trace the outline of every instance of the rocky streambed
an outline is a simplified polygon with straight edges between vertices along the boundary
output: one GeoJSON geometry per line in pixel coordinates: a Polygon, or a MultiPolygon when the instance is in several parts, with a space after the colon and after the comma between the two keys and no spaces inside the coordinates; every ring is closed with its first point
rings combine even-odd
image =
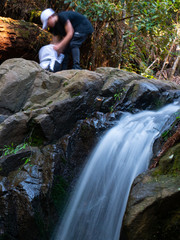
{"type": "MultiPolygon", "coordinates": [[[[0,67],[0,146],[1,150],[0,165],[0,239],[17,240],[32,240],[49,239],[67,199],[68,193],[72,189],[81,170],[85,163],[88,156],[105,131],[114,125],[120,118],[123,111],[134,113],[145,110],[155,110],[180,98],[180,86],[172,82],[153,79],[147,79],[137,74],[128,72],[113,68],[98,68],[95,72],[84,70],[70,70],[54,73],[50,73],[41,69],[37,63],[19,58],[6,60],[0,67]]],[[[180,169],[179,162],[179,140],[177,136],[173,143],[159,161],[158,167],[149,170],[138,177],[135,181],[131,191],[122,229],[122,238],[131,240],[136,239],[178,239],[177,230],[179,226],[179,207],[178,203],[180,198],[179,185],[180,180],[179,173],[180,169]]],[[[172,133],[178,135],[179,123],[178,115],[171,123],[177,126],[172,133]]],[[[156,144],[155,158],[161,148],[162,144],[156,144]]]]}

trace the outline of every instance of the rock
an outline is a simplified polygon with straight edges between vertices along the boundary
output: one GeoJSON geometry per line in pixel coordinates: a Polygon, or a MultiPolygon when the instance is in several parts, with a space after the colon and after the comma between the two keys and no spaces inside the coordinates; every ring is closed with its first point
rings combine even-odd
{"type": "Polygon", "coordinates": [[[11,59],[0,65],[0,90],[1,94],[0,97],[0,112],[10,114],[18,112],[21,110],[29,97],[34,87],[35,81],[39,72],[41,72],[41,68],[40,68],[39,64],[30,61],[26,61],[22,59],[17,58],[15,59],[11,59]]]}
{"type": "MultiPolygon", "coordinates": [[[[177,91],[173,91],[173,89],[176,89],[176,84],[172,83],[170,85],[165,82],[159,82],[155,80],[149,80],[145,79],[140,82],[136,80],[132,81],[127,87],[127,91],[126,98],[122,101],[121,105],[121,109],[123,108],[128,110],[135,109],[143,110],[147,109],[149,110],[154,109],[158,109],[168,103],[172,102],[176,97],[177,91]],[[169,92],[168,90],[171,90],[171,95],[170,92],[168,96],[162,93],[169,92]],[[128,97],[128,102],[127,100],[128,97]]],[[[179,91],[178,96],[178,98],[180,93],[179,91]]]]}
{"type": "MultiPolygon", "coordinates": [[[[50,239],[51,232],[59,217],[59,213],[64,205],[68,193],[72,188],[88,156],[104,131],[113,126],[121,116],[122,110],[136,112],[145,109],[155,109],[180,97],[180,86],[167,81],[149,80],[139,75],[112,68],[99,68],[95,72],[84,70],[70,70],[53,73],[41,69],[38,63],[20,58],[6,60],[0,67],[0,148],[4,149],[4,145],[17,147],[21,144],[28,144],[29,148],[15,154],[0,157],[1,166],[0,173],[0,208],[2,209],[0,219],[0,237],[10,240],[33,240],[50,239]]],[[[152,188],[157,188],[154,184],[152,188]]]]}
{"type": "Polygon", "coordinates": [[[1,113],[0,118],[0,124],[7,118],[9,117],[6,115],[2,115],[1,113]]]}
{"type": "MultiPolygon", "coordinates": [[[[161,106],[165,104],[167,99],[172,101],[180,96],[179,86],[170,82],[152,80],[148,80],[134,73],[130,73],[117,69],[105,68],[101,68],[94,72],[83,70],[72,70],[55,73],[50,73],[41,69],[37,63],[21,59],[9,59],[0,66],[1,79],[0,80],[0,113],[11,115],[20,111],[24,111],[27,121],[24,128],[24,138],[33,131],[33,135],[37,135],[36,131],[41,132],[41,136],[44,141],[49,142],[56,140],[65,134],[73,128],[77,120],[82,119],[96,111],[106,112],[118,110],[127,110],[136,112],[142,109],[153,109],[161,106]],[[162,95],[169,92],[169,95],[162,95]]],[[[8,121],[5,121],[0,129],[0,137],[7,135],[5,126],[8,121]]],[[[16,135],[11,139],[9,136],[9,143],[5,142],[9,144],[16,139],[16,135]]],[[[16,144],[21,143],[18,140],[16,144]]]]}
{"type": "Polygon", "coordinates": [[[52,159],[44,156],[42,154],[37,148],[31,148],[31,154],[27,162],[22,162],[20,169],[7,173],[9,174],[5,177],[0,176],[0,209],[4,209],[1,212],[0,236],[6,239],[40,239],[41,236],[40,229],[38,225],[39,218],[38,208],[40,209],[41,199],[43,203],[43,195],[47,193],[49,188],[52,183],[52,176],[53,170],[52,159]],[[39,204],[35,203],[39,201],[39,204]]]}
{"type": "Polygon", "coordinates": [[[6,234],[8,240],[15,239],[32,239],[36,240],[50,238],[50,228],[52,224],[56,224],[59,216],[58,214],[62,207],[60,204],[64,205],[65,191],[69,185],[73,186],[86,159],[98,139],[99,133],[103,131],[114,124],[114,122],[121,113],[117,114],[114,113],[105,115],[101,113],[97,113],[92,119],[87,119],[78,121],[75,128],[68,134],[59,139],[55,144],[45,146],[40,150],[36,147],[28,147],[24,150],[19,152],[15,155],[11,155],[1,158],[0,187],[0,205],[1,209],[4,209],[1,216],[1,222],[0,229],[1,235],[6,234]],[[11,164],[8,169],[8,164],[11,164]],[[9,219],[11,216],[11,222],[9,219]]]}
{"type": "Polygon", "coordinates": [[[102,95],[105,97],[109,97],[118,92],[117,90],[119,90],[125,88],[125,85],[127,85],[131,82],[135,80],[141,80],[145,79],[145,78],[137,74],[123,71],[118,70],[120,69],[108,68],[99,68],[95,71],[102,74],[106,79],[106,81],[102,89],[102,95]]]}
{"type": "Polygon", "coordinates": [[[20,143],[24,142],[26,135],[27,137],[28,131],[27,125],[28,117],[22,112],[20,112],[10,116],[3,121],[4,122],[0,124],[0,147],[2,147],[5,145],[9,145],[13,143],[16,145],[20,144],[20,143]]]}
{"type": "Polygon", "coordinates": [[[18,151],[18,153],[10,154],[9,156],[5,156],[0,158],[0,175],[4,176],[8,176],[8,175],[11,171],[15,171],[19,167],[30,157],[31,153],[32,152],[27,150],[25,151],[18,151]]]}
{"type": "Polygon", "coordinates": [[[160,159],[159,166],[153,170],[149,170],[136,178],[133,184],[129,198],[127,207],[123,222],[121,239],[134,240],[139,239],[148,240],[153,239],[157,240],[162,239],[179,239],[180,218],[179,216],[180,208],[179,204],[180,198],[180,188],[179,190],[180,182],[180,164],[179,160],[180,154],[180,142],[172,148],[160,159]]]}
{"type": "Polygon", "coordinates": [[[101,111],[106,112],[113,106],[113,110],[122,110],[127,111],[136,112],[140,110],[150,109],[158,109],[166,104],[171,102],[175,99],[179,99],[180,95],[179,87],[173,82],[161,81],[153,79],[147,79],[137,74],[133,73],[128,73],[124,71],[118,69],[108,68],[99,68],[96,70],[98,73],[102,73],[106,81],[102,89],[101,95],[100,95],[103,99],[101,111]],[[114,95],[118,100],[113,102],[112,95],[114,95]]]}

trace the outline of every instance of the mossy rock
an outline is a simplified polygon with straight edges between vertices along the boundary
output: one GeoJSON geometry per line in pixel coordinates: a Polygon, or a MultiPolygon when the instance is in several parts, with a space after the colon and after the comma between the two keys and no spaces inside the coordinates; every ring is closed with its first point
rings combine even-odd
{"type": "Polygon", "coordinates": [[[180,142],[173,147],[168,150],[165,155],[161,158],[159,162],[159,166],[156,168],[153,174],[154,175],[156,176],[161,175],[165,175],[169,174],[175,176],[179,176],[180,174],[180,142]]]}

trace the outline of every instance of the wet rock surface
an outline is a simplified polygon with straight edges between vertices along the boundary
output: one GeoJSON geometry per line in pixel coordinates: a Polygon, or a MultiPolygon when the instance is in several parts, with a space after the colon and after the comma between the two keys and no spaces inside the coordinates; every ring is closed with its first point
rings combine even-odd
{"type": "Polygon", "coordinates": [[[142,239],[146,240],[155,239],[159,240],[160,239],[179,239],[180,217],[179,215],[180,211],[180,207],[179,203],[180,199],[180,152],[180,140],[175,145],[166,151],[166,153],[160,158],[158,167],[152,169],[138,176],[135,180],[132,187],[126,211],[124,218],[121,237],[120,239],[124,240],[132,239],[130,240],[142,239]]]}
{"type": "MultiPolygon", "coordinates": [[[[71,70],[54,73],[50,73],[41,69],[38,63],[17,58],[8,60],[0,65],[0,146],[2,155],[0,159],[0,238],[11,240],[42,240],[49,239],[67,197],[67,192],[71,191],[81,170],[92,150],[103,134],[119,120],[123,111],[129,111],[133,113],[148,109],[157,109],[180,97],[180,86],[168,81],[149,80],[139,75],[112,68],[99,68],[94,72],[83,70],[71,70]],[[26,142],[28,146],[24,149],[15,153],[11,151],[11,155],[5,155],[5,144],[7,149],[12,143],[16,147],[26,142]]],[[[160,192],[166,187],[162,184],[160,192]]],[[[176,194],[172,188],[172,197],[176,194]]],[[[153,184],[152,189],[157,187],[153,184]]]]}

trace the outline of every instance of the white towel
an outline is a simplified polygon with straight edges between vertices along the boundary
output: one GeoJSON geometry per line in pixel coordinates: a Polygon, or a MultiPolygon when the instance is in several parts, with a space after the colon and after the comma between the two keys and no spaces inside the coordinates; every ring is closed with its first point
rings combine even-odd
{"type": "Polygon", "coordinates": [[[48,44],[50,45],[46,45],[42,47],[39,51],[39,56],[40,66],[44,69],[48,69],[49,64],[50,66],[50,67],[53,71],[54,67],[55,61],[57,61],[61,64],[64,58],[64,54],[60,53],[62,54],[58,55],[57,50],[56,52],[53,48],[54,45],[52,44],[48,44]]]}

